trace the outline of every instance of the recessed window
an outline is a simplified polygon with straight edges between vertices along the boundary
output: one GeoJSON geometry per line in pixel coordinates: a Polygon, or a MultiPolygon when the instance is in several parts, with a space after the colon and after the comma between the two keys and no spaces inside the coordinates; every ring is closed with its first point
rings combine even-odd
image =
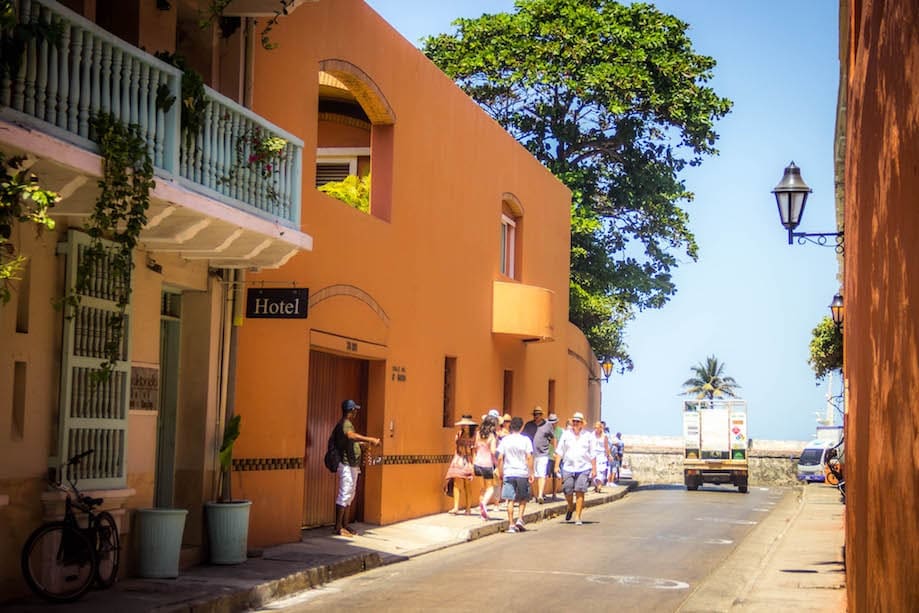
{"type": "Polygon", "coordinates": [[[501,231],[500,242],[501,251],[500,260],[500,273],[510,278],[515,278],[516,242],[516,221],[507,215],[502,214],[501,221],[501,231]]]}
{"type": "Polygon", "coordinates": [[[513,404],[513,390],[514,372],[511,370],[504,370],[503,389],[503,414],[512,414],[513,404]]]}
{"type": "Polygon", "coordinates": [[[443,427],[448,427],[452,426],[454,421],[456,392],[456,367],[457,359],[454,357],[445,357],[444,366],[443,403],[442,423],[443,427]]]}

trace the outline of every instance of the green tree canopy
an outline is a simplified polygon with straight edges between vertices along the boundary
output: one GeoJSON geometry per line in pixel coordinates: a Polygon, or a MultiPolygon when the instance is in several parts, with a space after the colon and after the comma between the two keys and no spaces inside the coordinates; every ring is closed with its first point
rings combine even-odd
{"type": "Polygon", "coordinates": [[[731,103],[708,87],[715,61],[693,51],[686,23],[647,4],[622,5],[612,0],[517,0],[514,12],[453,21],[457,32],[426,38],[423,51],[573,192],[570,294],[570,319],[585,332],[597,356],[608,356],[627,369],[632,367],[622,336],[623,327],[638,309],[662,307],[676,290],[670,274],[682,253],[696,260],[697,246],[681,203],[693,199],[678,174],[687,165],[697,165],[705,155],[716,154],[714,122],[729,112],[731,103]]]}
{"type": "Polygon", "coordinates": [[[813,369],[818,380],[822,379],[832,371],[841,369],[843,364],[843,337],[842,332],[835,324],[830,317],[824,317],[812,331],[812,338],[809,345],[810,355],[808,363],[813,369]]]}
{"type": "Polygon", "coordinates": [[[705,361],[690,368],[694,375],[682,384],[684,388],[683,395],[692,396],[698,399],[712,399],[724,396],[731,397],[736,397],[736,392],[740,387],[733,377],[724,375],[725,365],[714,356],[708,356],[705,361]]]}

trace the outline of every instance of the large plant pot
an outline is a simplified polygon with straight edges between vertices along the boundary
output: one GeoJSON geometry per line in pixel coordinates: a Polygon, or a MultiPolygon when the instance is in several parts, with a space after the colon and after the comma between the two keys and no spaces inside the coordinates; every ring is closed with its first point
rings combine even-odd
{"type": "Polygon", "coordinates": [[[246,561],[249,514],[252,501],[245,500],[225,503],[209,502],[205,503],[210,551],[210,562],[214,564],[238,564],[246,561]]]}
{"type": "Polygon", "coordinates": [[[176,578],[179,573],[179,561],[185,522],[188,511],[184,509],[151,508],[137,510],[138,518],[138,538],[139,546],[138,575],[146,578],[176,578]]]}

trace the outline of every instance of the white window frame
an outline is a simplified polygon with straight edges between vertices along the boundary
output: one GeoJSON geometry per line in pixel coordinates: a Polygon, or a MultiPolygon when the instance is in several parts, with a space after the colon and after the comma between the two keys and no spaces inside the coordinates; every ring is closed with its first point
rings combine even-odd
{"type": "Polygon", "coordinates": [[[370,157],[370,147],[354,147],[350,148],[330,147],[323,147],[316,150],[316,166],[339,164],[349,164],[349,175],[357,175],[358,171],[358,157],[370,157]]]}
{"type": "Polygon", "coordinates": [[[502,252],[500,258],[500,272],[511,279],[515,279],[515,272],[516,264],[515,260],[516,248],[516,223],[515,219],[502,212],[501,221],[501,242],[502,252]]]}

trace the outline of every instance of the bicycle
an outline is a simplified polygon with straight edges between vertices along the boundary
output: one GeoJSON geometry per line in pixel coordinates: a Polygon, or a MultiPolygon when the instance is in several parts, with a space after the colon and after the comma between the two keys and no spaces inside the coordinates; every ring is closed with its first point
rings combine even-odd
{"type": "Polygon", "coordinates": [[[53,486],[66,492],[64,520],[46,522],[33,531],[24,544],[21,554],[21,568],[23,576],[30,589],[40,597],[53,602],[69,602],[79,599],[94,583],[101,588],[108,588],[115,583],[120,561],[120,542],[116,523],[112,515],[104,510],[97,513],[92,510],[102,504],[103,499],[83,495],[77,487],[74,467],[79,466],[81,460],[93,453],[93,448],[69,458],[66,465],[70,470],[66,471],[69,489],[57,482],[53,486]],[[80,522],[75,511],[85,514],[85,528],[80,522]]]}

